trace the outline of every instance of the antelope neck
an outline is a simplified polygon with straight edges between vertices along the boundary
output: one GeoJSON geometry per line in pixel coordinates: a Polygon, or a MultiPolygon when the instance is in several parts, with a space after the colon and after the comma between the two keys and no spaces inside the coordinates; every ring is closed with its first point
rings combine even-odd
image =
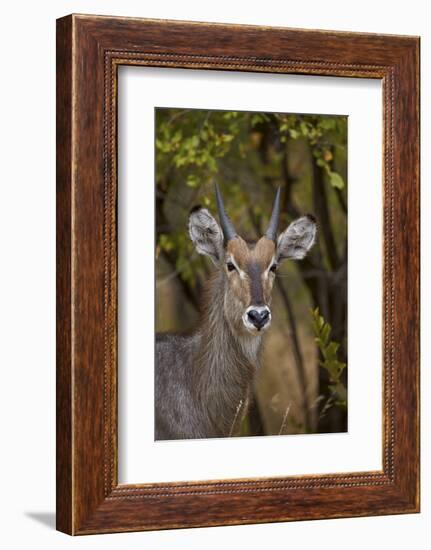
{"type": "Polygon", "coordinates": [[[240,402],[247,399],[251,383],[258,364],[258,354],[261,342],[261,336],[248,335],[243,331],[237,333],[227,319],[225,313],[226,280],[222,272],[218,272],[216,276],[210,280],[201,328],[198,333],[198,340],[197,359],[194,363],[197,380],[198,399],[209,407],[209,415],[218,424],[222,423],[221,429],[226,432],[240,402]]]}

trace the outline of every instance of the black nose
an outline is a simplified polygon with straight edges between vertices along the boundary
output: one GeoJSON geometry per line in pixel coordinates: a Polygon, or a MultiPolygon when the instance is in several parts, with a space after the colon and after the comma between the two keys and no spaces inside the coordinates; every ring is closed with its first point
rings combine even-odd
{"type": "Polygon", "coordinates": [[[261,311],[252,309],[247,314],[250,321],[257,329],[261,329],[268,321],[269,317],[269,312],[267,309],[259,310],[261,311]]]}

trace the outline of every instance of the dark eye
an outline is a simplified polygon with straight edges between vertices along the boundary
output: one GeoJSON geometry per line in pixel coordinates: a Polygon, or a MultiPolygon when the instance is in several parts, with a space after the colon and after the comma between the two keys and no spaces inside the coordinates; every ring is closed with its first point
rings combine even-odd
{"type": "Polygon", "coordinates": [[[278,266],[276,265],[278,264],[272,264],[271,268],[270,266],[270,272],[271,270],[274,274],[276,271],[278,266]]]}
{"type": "Polygon", "coordinates": [[[227,264],[227,268],[229,272],[230,272],[236,269],[233,263],[232,262],[228,262],[227,264]]]}

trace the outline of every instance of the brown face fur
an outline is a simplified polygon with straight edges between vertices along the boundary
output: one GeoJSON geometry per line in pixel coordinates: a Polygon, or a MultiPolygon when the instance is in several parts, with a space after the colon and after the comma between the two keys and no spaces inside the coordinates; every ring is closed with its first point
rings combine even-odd
{"type": "MultiPolygon", "coordinates": [[[[237,329],[245,329],[243,318],[247,309],[251,307],[269,307],[271,300],[271,296],[274,278],[274,273],[270,268],[275,265],[275,243],[265,237],[260,238],[256,244],[248,244],[240,237],[236,237],[227,243],[224,268],[228,279],[228,288],[226,304],[229,310],[231,318],[237,329]]],[[[254,332],[253,328],[249,327],[249,331],[254,332]]]]}
{"type": "Polygon", "coordinates": [[[316,234],[316,222],[311,216],[304,216],[292,222],[278,237],[275,244],[275,237],[264,236],[254,244],[249,244],[236,234],[231,223],[224,213],[223,218],[227,236],[207,209],[198,207],[190,213],[188,230],[190,237],[199,253],[210,257],[223,275],[223,288],[219,288],[223,294],[216,297],[223,300],[224,317],[235,331],[255,335],[268,328],[271,323],[270,303],[275,270],[278,263],[286,259],[302,260],[315,242],[316,234]]]}

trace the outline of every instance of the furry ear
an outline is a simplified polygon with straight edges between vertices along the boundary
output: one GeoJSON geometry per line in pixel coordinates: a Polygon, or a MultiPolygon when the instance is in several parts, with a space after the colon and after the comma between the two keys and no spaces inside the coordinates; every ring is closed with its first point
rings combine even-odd
{"type": "Polygon", "coordinates": [[[207,209],[197,206],[190,212],[188,227],[190,237],[198,253],[209,256],[216,264],[221,259],[224,253],[223,244],[223,235],[220,227],[214,218],[207,209]]]}
{"type": "Polygon", "coordinates": [[[317,228],[315,218],[311,214],[300,218],[292,222],[288,227],[279,237],[277,243],[277,260],[280,261],[284,259],[303,259],[314,243],[316,238],[317,228]]]}

